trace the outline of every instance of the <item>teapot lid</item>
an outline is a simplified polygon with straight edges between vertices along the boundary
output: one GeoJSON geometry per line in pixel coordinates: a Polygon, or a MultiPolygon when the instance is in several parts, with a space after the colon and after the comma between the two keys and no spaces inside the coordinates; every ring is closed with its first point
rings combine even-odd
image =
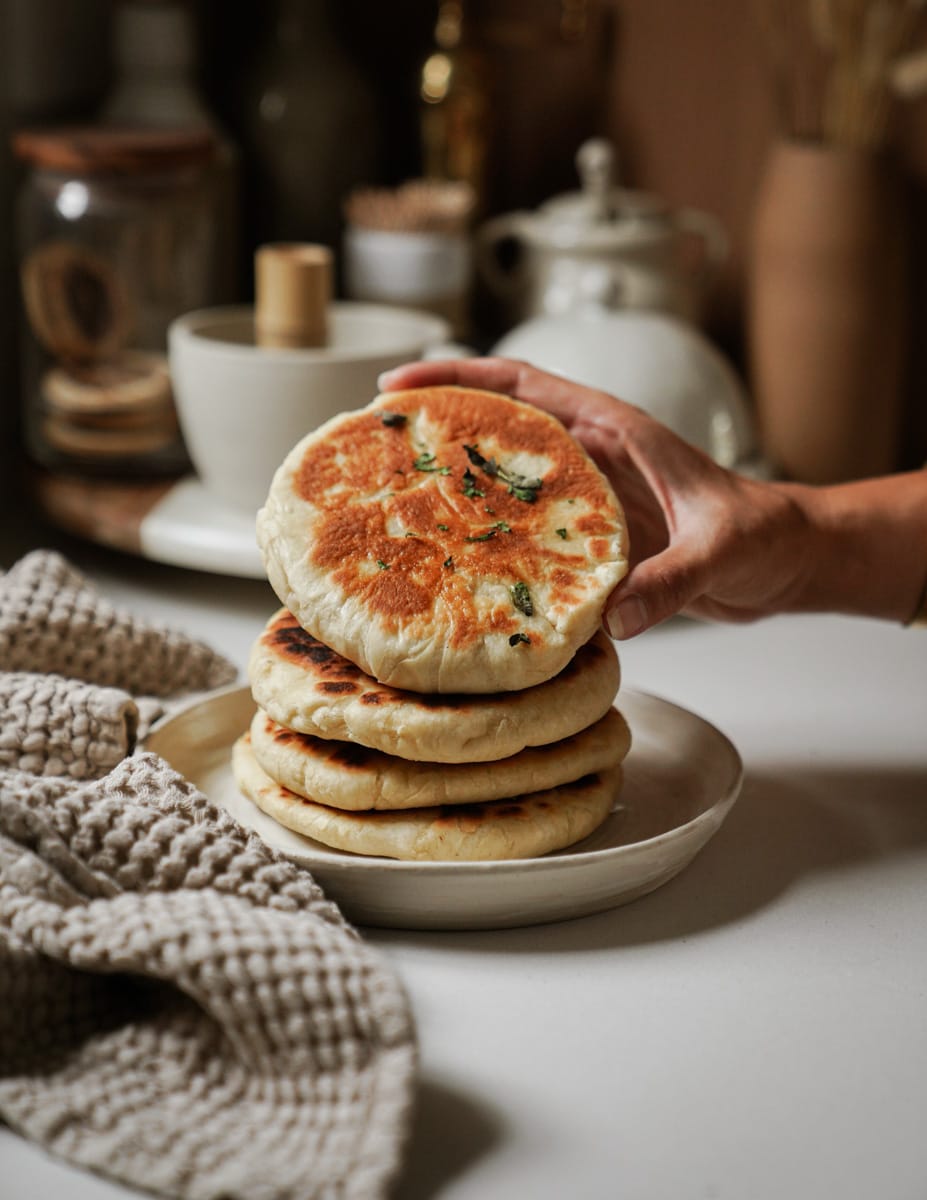
{"type": "Polygon", "coordinates": [[[669,207],[661,198],[648,193],[616,186],[617,155],[611,142],[603,138],[592,138],[579,147],[575,160],[582,190],[560,194],[541,205],[538,211],[546,217],[604,233],[629,221],[665,220],[669,213],[669,207]]]}

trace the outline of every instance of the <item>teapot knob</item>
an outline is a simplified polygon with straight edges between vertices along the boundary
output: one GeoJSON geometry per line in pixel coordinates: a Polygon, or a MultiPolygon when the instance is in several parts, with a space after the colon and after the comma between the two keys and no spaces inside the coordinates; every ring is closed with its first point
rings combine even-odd
{"type": "Polygon", "coordinates": [[[595,138],[586,141],[580,147],[576,156],[576,164],[583,192],[589,198],[591,215],[594,221],[608,221],[611,217],[611,196],[614,179],[616,154],[612,145],[607,139],[595,138]]]}

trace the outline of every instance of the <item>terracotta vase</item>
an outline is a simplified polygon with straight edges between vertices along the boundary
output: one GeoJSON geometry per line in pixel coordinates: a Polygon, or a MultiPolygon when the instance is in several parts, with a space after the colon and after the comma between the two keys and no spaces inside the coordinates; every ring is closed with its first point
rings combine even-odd
{"type": "Polygon", "coordinates": [[[757,197],[752,234],[748,310],[748,334],[752,383],[765,453],[778,470],[792,478],[821,484],[893,471],[898,461],[908,323],[905,196],[889,159],[863,152],[795,143],[780,143],[773,147],[757,197]]]}

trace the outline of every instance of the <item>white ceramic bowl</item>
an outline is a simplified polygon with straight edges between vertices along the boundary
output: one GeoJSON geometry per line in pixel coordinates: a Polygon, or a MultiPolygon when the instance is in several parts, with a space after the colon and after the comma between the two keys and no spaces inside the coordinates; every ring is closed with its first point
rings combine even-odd
{"type": "Polygon", "coordinates": [[[382,371],[417,358],[449,339],[448,323],[428,313],[384,305],[339,302],[329,309],[329,342],[325,347],[308,349],[271,349],[254,345],[253,309],[246,307],[209,309],[189,313],[172,322],[169,332],[169,361],[179,421],[190,458],[205,487],[226,505],[254,512],[263,504],[274,473],[292,446],[310,431],[340,412],[365,406],[377,393],[377,379],[382,371]]]}

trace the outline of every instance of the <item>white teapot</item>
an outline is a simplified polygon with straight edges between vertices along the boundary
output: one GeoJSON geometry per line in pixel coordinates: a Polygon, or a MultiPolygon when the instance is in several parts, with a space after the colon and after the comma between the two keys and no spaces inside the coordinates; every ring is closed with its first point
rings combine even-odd
{"type": "Polygon", "coordinates": [[[728,240],[720,223],[709,214],[689,208],[673,210],[655,196],[613,186],[614,152],[609,142],[595,138],[581,145],[576,162],[583,190],[556,197],[533,212],[516,212],[490,219],[478,231],[475,244],[477,269],[489,289],[503,304],[510,324],[538,315],[566,314],[589,299],[590,292],[613,308],[658,310],[698,323],[708,286],[728,254],[728,240]],[[513,265],[502,265],[503,243],[514,243],[516,252],[513,265]]]}
{"type": "Polygon", "coordinates": [[[643,409],[724,466],[755,474],[764,473],[764,465],[756,458],[757,442],[751,410],[739,377],[724,355],[696,328],[677,317],[665,313],[611,310],[590,302],[569,314],[534,316],[508,333],[492,349],[493,354],[520,359],[585,385],[605,390],[643,409]]]}

